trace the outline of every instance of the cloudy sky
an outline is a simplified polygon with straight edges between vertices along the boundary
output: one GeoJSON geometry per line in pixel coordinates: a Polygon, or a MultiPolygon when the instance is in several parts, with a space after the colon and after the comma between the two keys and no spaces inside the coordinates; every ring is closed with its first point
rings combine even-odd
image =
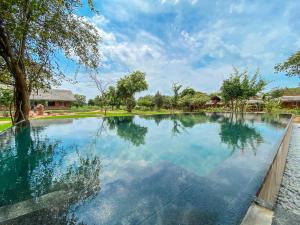
{"type": "MultiPolygon", "coordinates": [[[[96,15],[85,9],[81,9],[77,14],[85,17],[99,28],[102,36],[101,50],[102,54],[102,63],[101,74],[102,78],[114,82],[122,76],[134,70],[140,70],[145,72],[149,87],[147,93],[153,94],[158,90],[165,94],[170,94],[172,82],[177,82],[201,91],[210,92],[218,91],[223,79],[228,77],[234,66],[254,71],[259,67],[263,77],[269,82],[267,89],[271,89],[275,87],[298,86],[300,81],[296,78],[290,78],[274,72],[274,65],[284,60],[295,51],[300,49],[300,0],[274,0],[270,1],[260,0],[100,0],[96,0],[95,5],[100,15],[96,15]]],[[[79,82],[75,84],[64,83],[62,87],[70,89],[77,93],[85,94],[89,99],[98,94],[96,89],[84,73],[80,73],[77,77],[79,82]]],[[[66,63],[65,68],[70,77],[74,76],[74,68],[66,63]]]]}

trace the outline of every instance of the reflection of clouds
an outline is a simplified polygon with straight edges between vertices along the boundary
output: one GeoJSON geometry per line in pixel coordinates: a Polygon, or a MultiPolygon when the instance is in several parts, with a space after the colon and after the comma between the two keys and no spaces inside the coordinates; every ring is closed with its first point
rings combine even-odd
{"type": "MultiPolygon", "coordinates": [[[[75,120],[71,123],[63,126],[54,124],[44,127],[34,128],[35,132],[31,137],[42,142],[34,147],[35,151],[45,162],[44,167],[41,162],[33,171],[32,181],[29,186],[31,190],[37,189],[35,185],[45,182],[53,186],[57,189],[71,187],[70,192],[75,195],[71,202],[72,206],[67,205],[69,215],[74,212],[78,222],[110,224],[120,223],[127,224],[141,223],[148,224],[174,224],[178,223],[197,224],[201,221],[206,224],[217,224],[226,220],[228,224],[234,224],[243,212],[243,207],[248,204],[255,193],[263,170],[273,152],[271,148],[273,142],[283,134],[282,125],[277,123],[282,118],[264,118],[265,124],[262,117],[246,116],[249,127],[255,127],[263,138],[263,142],[259,146],[259,150],[255,156],[249,151],[245,151],[241,154],[237,151],[231,155],[227,144],[222,143],[219,134],[222,123],[226,122],[223,115],[188,114],[190,115],[169,115],[157,117],[136,117],[131,120],[120,121],[114,120],[110,122],[114,129],[108,129],[109,124],[104,123],[104,130],[99,133],[103,120],[94,118],[75,120]],[[135,136],[135,128],[147,127],[147,135],[141,137],[145,144],[133,145],[127,140],[135,136]],[[174,119],[188,131],[173,137],[171,133],[174,123],[174,119]],[[44,178],[45,174],[50,176],[43,179],[33,181],[33,176],[44,178]],[[94,156],[99,159],[95,161],[91,160],[94,156]],[[101,181],[101,192],[99,188],[99,181],[101,181]],[[48,144],[43,146],[43,139],[48,144]],[[237,215],[231,218],[227,215],[237,215]],[[56,146],[53,140],[57,140],[56,146]]],[[[9,157],[4,150],[0,157],[9,157]]],[[[18,146],[25,146],[21,141],[18,146]]],[[[33,157],[31,163],[37,158],[33,157]]]]}
{"type": "MultiPolygon", "coordinates": [[[[148,166],[150,162],[148,162],[145,160],[133,160],[113,159],[109,159],[107,160],[103,159],[102,163],[104,168],[101,173],[101,179],[104,184],[113,180],[124,179],[122,180],[130,181],[134,178],[132,174],[143,176],[145,171],[143,170],[148,166]],[[137,170],[140,172],[135,172],[135,170],[137,170]]],[[[150,172],[149,170],[148,173],[150,172]]]]}
{"type": "MultiPolygon", "coordinates": [[[[202,200],[218,202],[220,208],[225,206],[221,199],[215,194],[204,195],[195,194],[203,188],[207,191],[211,188],[205,181],[197,178],[193,175],[184,170],[167,163],[163,163],[153,166],[147,166],[140,171],[140,167],[133,170],[126,168],[132,176],[131,180],[123,179],[117,179],[104,185],[101,191],[92,201],[87,203],[79,209],[76,213],[83,222],[89,221],[92,225],[94,223],[109,224],[114,224],[117,222],[122,222],[122,224],[131,224],[136,223],[155,224],[159,221],[163,224],[169,224],[167,216],[161,213],[169,207],[181,214],[182,218],[178,218],[178,223],[186,221],[189,225],[192,220],[188,212],[191,208],[198,214],[205,211],[199,204],[202,200]],[[187,194],[192,195],[198,195],[196,200],[193,196],[193,201],[185,196],[187,194]],[[201,183],[202,188],[198,189],[193,188],[194,185],[198,185],[201,183]],[[156,222],[152,223],[153,218],[156,222]]],[[[212,213],[207,219],[214,220],[218,216],[212,213]]],[[[177,216],[173,211],[172,217],[177,216]]]]}

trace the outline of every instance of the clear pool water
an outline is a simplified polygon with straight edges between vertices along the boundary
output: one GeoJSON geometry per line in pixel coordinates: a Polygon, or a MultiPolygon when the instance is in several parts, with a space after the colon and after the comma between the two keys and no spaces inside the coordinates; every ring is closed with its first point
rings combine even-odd
{"type": "Polygon", "coordinates": [[[30,124],[24,123],[12,129],[0,134],[0,222],[7,224],[126,224],[185,224],[203,224],[208,225],[219,224],[230,225],[239,224],[259,188],[276,151],[276,147],[284,133],[289,117],[282,115],[272,116],[260,114],[248,114],[236,117],[229,114],[180,114],[170,115],[51,120],[30,121],[30,124]]]}

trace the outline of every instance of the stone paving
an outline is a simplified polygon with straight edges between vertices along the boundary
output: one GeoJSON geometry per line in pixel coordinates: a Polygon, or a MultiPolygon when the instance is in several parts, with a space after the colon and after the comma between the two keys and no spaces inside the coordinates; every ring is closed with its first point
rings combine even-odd
{"type": "Polygon", "coordinates": [[[286,166],[276,206],[275,207],[275,215],[273,219],[273,225],[300,225],[300,123],[293,123],[293,130],[290,144],[288,153],[286,166]]]}

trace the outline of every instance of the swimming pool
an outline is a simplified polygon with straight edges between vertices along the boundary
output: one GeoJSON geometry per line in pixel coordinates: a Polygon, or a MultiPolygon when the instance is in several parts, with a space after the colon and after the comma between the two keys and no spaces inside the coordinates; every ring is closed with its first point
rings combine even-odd
{"type": "Polygon", "coordinates": [[[37,120],[22,124],[0,134],[0,221],[9,224],[174,224],[239,224],[256,194],[277,150],[276,146],[283,136],[290,117],[286,115],[245,114],[244,116],[235,116],[228,114],[211,114],[198,113],[190,114],[75,119],[53,120],[37,120]]]}

